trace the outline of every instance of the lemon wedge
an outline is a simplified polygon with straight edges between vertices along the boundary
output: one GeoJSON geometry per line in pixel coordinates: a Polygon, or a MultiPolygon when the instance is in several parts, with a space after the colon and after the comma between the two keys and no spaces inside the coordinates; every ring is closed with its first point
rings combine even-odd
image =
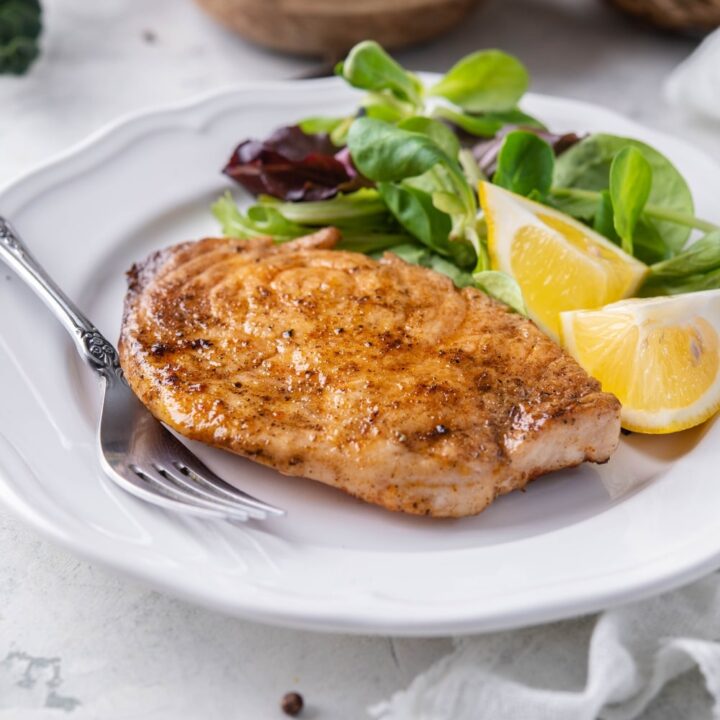
{"type": "Polygon", "coordinates": [[[597,310],[563,312],[561,318],[564,345],[588,373],[600,381],[604,390],[615,394],[622,403],[622,424],[626,429],[646,433],[668,433],[699,425],[720,410],[720,289],[674,296],[620,301],[597,310]]]}
{"type": "Polygon", "coordinates": [[[527,199],[487,182],[480,182],[478,190],[488,229],[488,249],[492,268],[508,273],[515,278],[521,288],[529,315],[546,333],[556,339],[560,337],[560,313],[568,310],[597,308],[629,296],[637,290],[647,271],[646,266],[588,227],[561,212],[527,199]]]}

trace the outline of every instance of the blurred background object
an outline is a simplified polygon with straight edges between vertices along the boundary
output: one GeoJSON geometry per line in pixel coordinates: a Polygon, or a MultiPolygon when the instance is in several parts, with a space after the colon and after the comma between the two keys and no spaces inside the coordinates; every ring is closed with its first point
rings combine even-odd
{"type": "MultiPolygon", "coordinates": [[[[23,76],[0,75],[0,159],[0,184],[121,115],[164,104],[181,102],[197,94],[249,81],[258,82],[297,77],[318,70],[316,59],[268,51],[246,40],[204,12],[195,0],[102,0],[41,0],[43,19],[40,56],[23,76]]],[[[401,64],[415,70],[446,71],[457,59],[481,48],[499,48],[519,57],[532,73],[532,91],[600,103],[650,126],[680,134],[720,158],[720,135],[717,124],[687,112],[688,106],[664,103],[662,87],[675,68],[696,48],[697,40],[689,35],[663,32],[636,22],[601,0],[481,0],[456,27],[438,39],[394,51],[401,64]]],[[[555,131],[577,130],[569,124],[555,131]]]]}
{"type": "Polygon", "coordinates": [[[609,0],[611,4],[628,13],[663,28],[682,31],[708,31],[720,26],[720,0],[609,0]]]}
{"type": "Polygon", "coordinates": [[[41,8],[39,0],[0,0],[0,73],[22,74],[26,71],[39,54],[38,38],[41,32],[41,8]]]}
{"type": "Polygon", "coordinates": [[[720,28],[704,40],[698,49],[672,72],[665,84],[665,97],[673,105],[708,120],[720,121],[720,28]]]}
{"type": "Polygon", "coordinates": [[[371,37],[389,49],[407,46],[439,36],[459,23],[482,0],[368,0],[349,2],[343,0],[196,0],[208,13],[239,34],[261,45],[274,49],[298,54],[335,58],[342,55],[357,42],[371,37]]]}

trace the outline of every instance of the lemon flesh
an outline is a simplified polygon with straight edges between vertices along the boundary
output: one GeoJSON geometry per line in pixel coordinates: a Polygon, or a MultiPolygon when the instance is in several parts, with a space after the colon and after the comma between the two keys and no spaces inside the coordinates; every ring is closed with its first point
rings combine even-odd
{"type": "Polygon", "coordinates": [[[689,428],[705,421],[720,409],[720,289],[665,298],[636,299],[618,302],[598,310],[566,312],[562,313],[562,332],[565,346],[587,372],[600,381],[604,390],[615,394],[622,403],[622,424],[626,429],[648,433],[667,433],[689,428]]]}
{"type": "Polygon", "coordinates": [[[560,333],[560,313],[567,310],[597,308],[631,295],[637,290],[647,271],[646,266],[588,227],[564,214],[486,182],[479,184],[479,193],[488,229],[488,249],[492,268],[512,275],[520,286],[530,317],[549,335],[558,340],[560,333]]]}

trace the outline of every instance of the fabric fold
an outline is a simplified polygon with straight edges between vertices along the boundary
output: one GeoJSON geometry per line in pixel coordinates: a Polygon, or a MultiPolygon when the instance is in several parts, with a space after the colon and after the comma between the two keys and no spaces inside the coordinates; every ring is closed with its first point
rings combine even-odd
{"type": "Polygon", "coordinates": [[[714,717],[720,717],[720,598],[720,575],[714,574],[690,586],[650,600],[610,610],[593,619],[577,620],[531,629],[456,640],[455,649],[387,701],[370,708],[369,714],[378,720],[595,720],[633,720],[639,717],[669,682],[696,666],[702,672],[707,690],[714,702],[714,717]]]}

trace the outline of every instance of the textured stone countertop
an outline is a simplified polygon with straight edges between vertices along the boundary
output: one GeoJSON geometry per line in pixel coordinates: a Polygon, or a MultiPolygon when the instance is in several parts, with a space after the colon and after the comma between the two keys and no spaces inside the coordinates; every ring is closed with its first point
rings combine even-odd
{"type": "MultiPolygon", "coordinates": [[[[365,707],[399,689],[450,647],[450,640],[401,640],[323,635],[270,628],[227,618],[167,597],[105,569],[84,562],[29,532],[3,508],[0,512],[0,720],[93,719],[193,720],[199,718],[270,720],[282,717],[277,706],[282,693],[294,687],[303,692],[310,706],[304,717],[330,720],[366,718],[365,707]]],[[[25,78],[0,77],[0,184],[8,180],[122,114],[173,101],[248,78],[287,78],[306,72],[314,63],[272,54],[245,43],[208,21],[189,0],[45,0],[47,29],[42,58],[25,78]]],[[[434,43],[400,54],[401,62],[414,69],[440,70],[464,54],[482,46],[496,46],[519,55],[531,71],[535,91],[594,101],[611,107],[646,124],[683,135],[720,159],[720,131],[665,105],[661,85],[671,69],[693,49],[694,41],[645,30],[615,14],[604,4],[590,0],[494,0],[470,18],[461,29],[434,43]]],[[[696,675],[674,682],[645,716],[652,720],[705,716],[703,689],[696,675]]],[[[563,624],[557,630],[587,637],[590,619],[563,624]]]]}

